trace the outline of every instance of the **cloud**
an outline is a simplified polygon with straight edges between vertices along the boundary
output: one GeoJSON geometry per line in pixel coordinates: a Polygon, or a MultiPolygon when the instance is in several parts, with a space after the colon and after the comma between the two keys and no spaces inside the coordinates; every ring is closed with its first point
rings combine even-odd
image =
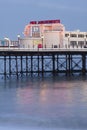
{"type": "Polygon", "coordinates": [[[0,0],[0,3],[9,4],[21,4],[19,5],[24,4],[28,4],[33,2],[33,0],[32,1],[30,0],[0,0]]]}
{"type": "Polygon", "coordinates": [[[84,3],[80,4],[79,4],[78,0],[77,2],[72,1],[74,2],[67,2],[63,0],[61,1],[55,0],[51,1],[53,0],[49,1],[49,0],[44,1],[46,0],[42,1],[40,0],[35,4],[42,8],[47,9],[57,10],[64,11],[78,12],[80,13],[81,12],[85,12],[87,9],[87,8],[84,3]]]}
{"type": "MultiPolygon", "coordinates": [[[[81,2],[83,1],[79,2],[79,0],[72,0],[74,1],[66,0],[68,1],[64,0],[36,0],[38,1],[34,0],[0,0],[0,4],[1,3],[7,4],[5,3],[9,4],[13,4],[11,5],[17,4],[15,5],[24,6],[22,5],[27,6],[29,6],[31,9],[31,7],[35,9],[35,7],[40,8],[41,10],[41,8],[45,10],[45,9],[54,10],[64,11],[79,12],[85,12],[87,9],[86,5],[87,3],[87,2],[81,2]]],[[[87,0],[83,0],[85,1],[87,0]]]]}
{"type": "Polygon", "coordinates": [[[63,5],[56,3],[50,2],[50,5],[49,2],[40,2],[39,1],[38,6],[45,8],[52,9],[65,9],[66,7],[67,6],[63,5]]]}

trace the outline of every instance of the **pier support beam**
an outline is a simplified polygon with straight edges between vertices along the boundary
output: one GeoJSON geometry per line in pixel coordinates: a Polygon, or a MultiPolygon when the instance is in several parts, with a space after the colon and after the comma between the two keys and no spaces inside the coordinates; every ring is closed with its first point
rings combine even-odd
{"type": "Polygon", "coordinates": [[[84,53],[82,56],[82,75],[86,75],[86,55],[84,53]]]}
{"type": "Polygon", "coordinates": [[[30,64],[31,68],[31,77],[33,74],[33,56],[31,56],[31,66],[30,64]]]}
{"type": "Polygon", "coordinates": [[[44,56],[42,54],[42,76],[43,78],[44,70],[44,56]]]}
{"type": "Polygon", "coordinates": [[[26,77],[28,74],[28,56],[26,56],[26,77]]]}
{"type": "Polygon", "coordinates": [[[16,74],[18,80],[18,65],[17,56],[15,56],[16,66],[16,74]]]}
{"type": "Polygon", "coordinates": [[[53,65],[52,64],[53,67],[53,71],[52,69],[53,73],[54,76],[56,71],[55,70],[55,55],[53,53],[52,57],[52,61],[53,65]]]}
{"type": "Polygon", "coordinates": [[[9,75],[11,78],[11,56],[9,56],[9,75]]]}
{"type": "Polygon", "coordinates": [[[6,80],[6,56],[4,56],[4,76],[6,80]]]}
{"type": "Polygon", "coordinates": [[[1,71],[0,73],[2,76],[3,74],[6,80],[6,77],[10,78],[11,77],[14,75],[18,78],[20,74],[22,78],[22,75],[27,76],[44,76],[49,74],[50,75],[56,76],[60,74],[69,75],[69,76],[73,74],[79,74],[86,75],[87,71],[87,58],[87,51],[84,50],[80,52],[81,51],[75,50],[76,51],[67,50],[69,51],[64,50],[60,51],[60,50],[51,51],[51,50],[47,52],[48,51],[39,50],[38,52],[36,51],[28,51],[24,52],[18,51],[17,52],[13,51],[5,51],[1,53],[0,54],[0,64],[2,61],[1,71]]]}
{"type": "Polygon", "coordinates": [[[21,66],[20,70],[21,78],[23,74],[23,62],[22,64],[23,60],[22,55],[20,58],[21,62],[20,65],[21,63],[20,68],[21,66]]]}

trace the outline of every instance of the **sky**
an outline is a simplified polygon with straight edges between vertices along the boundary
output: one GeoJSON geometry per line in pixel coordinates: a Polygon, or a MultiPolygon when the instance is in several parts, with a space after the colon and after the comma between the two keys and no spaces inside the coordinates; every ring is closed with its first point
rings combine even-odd
{"type": "Polygon", "coordinates": [[[21,37],[23,37],[23,33],[25,25],[29,23],[30,21],[35,20],[33,21],[45,20],[49,20],[60,19],[62,24],[64,25],[67,31],[71,31],[78,30],[78,29],[81,31],[87,31],[87,0],[0,0],[0,39],[2,39],[5,37],[9,37],[12,41],[12,39],[16,40],[17,39],[17,35],[20,34],[21,37]]]}

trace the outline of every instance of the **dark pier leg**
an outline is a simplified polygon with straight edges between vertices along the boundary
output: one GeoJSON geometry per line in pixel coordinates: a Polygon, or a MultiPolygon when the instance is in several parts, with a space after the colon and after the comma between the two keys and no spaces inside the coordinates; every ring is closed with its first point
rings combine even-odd
{"type": "Polygon", "coordinates": [[[73,68],[72,70],[73,66],[72,58],[72,54],[70,58],[71,62],[71,67],[70,71],[73,76],[73,68]]]}
{"type": "Polygon", "coordinates": [[[38,77],[40,73],[39,71],[39,54],[37,59],[38,61],[38,77]]]}
{"type": "Polygon", "coordinates": [[[52,69],[53,75],[55,75],[55,71],[56,73],[55,68],[55,55],[52,55],[53,69],[53,71],[52,69]]]}
{"type": "Polygon", "coordinates": [[[59,55],[57,55],[57,73],[59,73],[59,55]]]}
{"type": "Polygon", "coordinates": [[[9,56],[9,76],[11,79],[11,56],[9,56]]]}
{"type": "Polygon", "coordinates": [[[16,64],[16,74],[18,80],[18,65],[17,56],[15,56],[16,64]]]}
{"type": "Polygon", "coordinates": [[[68,74],[68,55],[66,55],[66,77],[68,74]]]}
{"type": "Polygon", "coordinates": [[[28,74],[28,56],[26,56],[26,77],[28,74]]]}
{"type": "Polygon", "coordinates": [[[6,56],[4,56],[4,74],[6,80],[6,56]]]}
{"type": "Polygon", "coordinates": [[[70,77],[71,73],[71,56],[72,55],[68,54],[66,56],[66,75],[68,76],[69,75],[70,77]]]}
{"type": "Polygon", "coordinates": [[[71,74],[71,55],[69,53],[68,58],[68,72],[70,76],[71,74]]]}
{"type": "Polygon", "coordinates": [[[82,56],[82,75],[86,75],[86,55],[84,53],[82,56]]]}
{"type": "Polygon", "coordinates": [[[44,58],[42,54],[42,76],[43,78],[44,70],[44,58]]]}
{"type": "Polygon", "coordinates": [[[31,78],[33,74],[33,56],[29,56],[31,57],[31,78]]]}
{"type": "Polygon", "coordinates": [[[23,72],[23,66],[22,59],[23,61],[22,57],[23,56],[20,57],[21,63],[21,67],[20,65],[21,69],[20,67],[21,71],[20,69],[21,76],[22,78],[23,72]]]}

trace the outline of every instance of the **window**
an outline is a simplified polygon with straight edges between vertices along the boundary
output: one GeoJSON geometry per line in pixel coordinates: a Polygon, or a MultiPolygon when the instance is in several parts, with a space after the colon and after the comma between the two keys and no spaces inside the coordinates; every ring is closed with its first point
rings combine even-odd
{"type": "Polygon", "coordinates": [[[74,48],[75,47],[77,46],[77,42],[75,41],[70,41],[70,46],[74,48]]]}
{"type": "Polygon", "coordinates": [[[84,41],[78,41],[78,46],[82,48],[84,45],[84,41]]]}
{"type": "Polygon", "coordinates": [[[75,41],[70,41],[70,44],[73,45],[77,45],[77,42],[75,41]]]}
{"type": "Polygon", "coordinates": [[[79,39],[80,38],[83,38],[84,36],[84,34],[78,34],[79,39]]]}
{"type": "Polygon", "coordinates": [[[40,30],[39,31],[39,26],[33,26],[32,28],[32,32],[39,32],[40,30]]]}
{"type": "Polygon", "coordinates": [[[68,32],[66,35],[65,33],[65,37],[68,37],[69,36],[68,32]]]}
{"type": "Polygon", "coordinates": [[[32,37],[40,37],[40,30],[39,26],[33,26],[32,29],[32,37]]]}
{"type": "Polygon", "coordinates": [[[77,34],[70,34],[70,37],[77,37],[77,34]]]}

